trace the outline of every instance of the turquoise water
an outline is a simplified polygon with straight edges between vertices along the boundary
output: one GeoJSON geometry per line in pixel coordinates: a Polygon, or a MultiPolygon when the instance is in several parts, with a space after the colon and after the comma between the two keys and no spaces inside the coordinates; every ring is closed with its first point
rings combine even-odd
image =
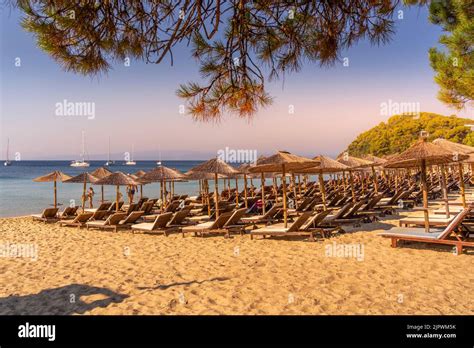
{"type": "MultiPolygon", "coordinates": [[[[10,167],[0,166],[0,217],[17,216],[40,212],[45,208],[53,204],[53,182],[41,183],[33,182],[32,179],[56,170],[61,171],[71,176],[75,176],[86,170],[90,172],[102,166],[105,161],[90,161],[90,168],[74,168],[69,166],[70,161],[15,161],[10,167]]],[[[57,193],[60,210],[73,199],[80,206],[82,190],[82,184],[67,183],[59,183],[57,193]]],[[[148,171],[157,166],[155,161],[138,161],[136,166],[115,165],[107,168],[112,171],[121,171],[125,173],[134,173],[140,170],[148,171]]],[[[175,193],[197,195],[199,188],[198,181],[175,182],[175,193]]],[[[185,172],[203,161],[162,161],[163,165],[185,172]]],[[[143,186],[143,194],[148,197],[159,197],[159,184],[153,183],[143,186]]],[[[115,186],[104,186],[105,200],[115,200],[115,186]]],[[[94,199],[95,204],[101,199],[101,186],[93,186],[96,193],[94,199]]],[[[125,187],[121,189],[122,194],[126,197],[125,187]]]]}

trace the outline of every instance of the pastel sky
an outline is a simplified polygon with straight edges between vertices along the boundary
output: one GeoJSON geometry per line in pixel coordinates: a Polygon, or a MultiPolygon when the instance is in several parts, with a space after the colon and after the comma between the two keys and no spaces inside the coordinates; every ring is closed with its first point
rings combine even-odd
{"type": "MultiPolygon", "coordinates": [[[[266,85],[275,102],[270,107],[260,110],[252,122],[228,116],[219,124],[196,123],[188,116],[179,113],[179,105],[184,103],[174,94],[180,83],[199,80],[198,67],[186,48],[174,51],[175,62],[171,67],[168,60],[158,65],[132,61],[129,68],[118,62],[109,73],[99,78],[87,77],[66,72],[51,58],[37,47],[34,37],[19,26],[19,13],[15,11],[2,11],[1,60],[1,113],[2,159],[5,152],[6,137],[10,137],[10,152],[19,152],[23,160],[40,159],[77,159],[81,150],[81,130],[85,130],[88,155],[90,159],[106,158],[107,140],[111,136],[112,156],[119,160],[134,145],[136,159],[205,159],[215,156],[217,151],[226,147],[237,149],[257,149],[259,154],[268,154],[280,149],[307,156],[321,154],[336,156],[361,132],[387,119],[381,112],[381,104],[389,102],[419,102],[421,110],[448,115],[456,113],[437,100],[436,95],[438,88],[433,79],[434,74],[428,62],[428,49],[436,45],[441,32],[440,28],[429,23],[427,8],[403,8],[405,18],[396,21],[396,32],[391,43],[378,47],[364,41],[342,53],[342,57],[349,57],[349,66],[345,68],[341,62],[330,68],[321,68],[315,64],[307,64],[300,73],[287,76],[282,80],[266,85]],[[64,100],[95,103],[95,118],[79,117],[59,117],[55,115],[55,104],[64,100]],[[21,67],[15,67],[16,57],[21,58],[21,67]],[[288,113],[290,104],[294,106],[294,114],[288,113]]],[[[472,116],[472,110],[457,114],[464,117],[472,116]]]]}

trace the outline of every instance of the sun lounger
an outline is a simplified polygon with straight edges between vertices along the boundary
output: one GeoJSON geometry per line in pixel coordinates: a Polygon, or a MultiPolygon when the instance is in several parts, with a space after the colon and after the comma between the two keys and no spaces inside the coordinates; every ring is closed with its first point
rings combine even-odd
{"type": "Polygon", "coordinates": [[[228,221],[232,214],[232,212],[222,213],[216,220],[202,223],[192,226],[183,227],[181,230],[183,237],[185,233],[189,233],[190,232],[195,234],[193,235],[199,235],[202,237],[208,233],[228,233],[228,230],[223,228],[226,222],[228,221]]]}
{"type": "Polygon", "coordinates": [[[259,229],[252,230],[250,233],[251,239],[257,235],[261,236],[264,238],[267,236],[279,236],[277,237],[286,236],[310,236],[311,239],[314,240],[313,236],[314,232],[306,231],[300,229],[311,216],[311,212],[306,212],[301,215],[289,226],[285,228],[283,223],[273,224],[275,225],[269,225],[259,229]]]}
{"type": "Polygon", "coordinates": [[[163,233],[166,237],[169,232],[180,230],[176,227],[168,227],[167,225],[171,219],[174,214],[170,212],[168,213],[164,213],[157,216],[156,217],[154,222],[146,222],[132,225],[131,227],[132,231],[138,231],[152,233],[163,233]]]}
{"type": "Polygon", "coordinates": [[[77,215],[77,211],[79,207],[77,206],[71,207],[69,206],[65,208],[64,211],[59,214],[59,219],[63,220],[64,219],[72,219],[77,215]]]}
{"type": "Polygon", "coordinates": [[[467,240],[469,238],[469,234],[461,225],[464,218],[469,214],[471,207],[464,209],[453,219],[445,229],[434,229],[427,233],[424,228],[393,228],[386,232],[378,234],[379,235],[386,238],[391,238],[391,247],[397,247],[399,241],[422,242],[431,244],[450,245],[455,246],[457,254],[462,253],[463,247],[474,247],[474,243],[467,240]]]}
{"type": "Polygon", "coordinates": [[[88,229],[113,229],[117,232],[118,227],[117,227],[120,222],[121,221],[127,217],[126,213],[122,212],[118,212],[120,213],[115,213],[111,215],[104,221],[91,221],[86,223],[87,230],[88,229]]]}
{"type": "Polygon", "coordinates": [[[91,212],[85,212],[77,215],[74,219],[70,220],[67,220],[59,221],[59,226],[79,227],[79,228],[85,225],[88,220],[95,214],[91,212]]]}
{"type": "Polygon", "coordinates": [[[90,208],[84,210],[87,212],[106,211],[111,207],[112,203],[113,202],[102,202],[98,208],[90,208]]]}
{"type": "MultiPolygon", "coordinates": [[[[403,218],[399,220],[399,226],[402,227],[407,227],[411,225],[418,226],[424,226],[425,224],[425,220],[423,216],[415,216],[413,217],[409,217],[403,218]]],[[[455,217],[456,216],[452,216],[448,218],[438,215],[434,215],[436,216],[429,216],[429,226],[441,226],[443,227],[448,225],[455,217]]]]}
{"type": "Polygon", "coordinates": [[[252,224],[271,222],[274,218],[274,217],[282,208],[282,204],[278,203],[276,203],[269,210],[268,209],[264,215],[259,215],[241,218],[241,220],[245,223],[254,223],[252,224]]]}
{"type": "Polygon", "coordinates": [[[58,221],[58,219],[57,214],[59,209],[57,208],[47,208],[40,214],[35,214],[31,215],[33,219],[33,220],[37,221],[48,222],[54,222],[58,221]]]}

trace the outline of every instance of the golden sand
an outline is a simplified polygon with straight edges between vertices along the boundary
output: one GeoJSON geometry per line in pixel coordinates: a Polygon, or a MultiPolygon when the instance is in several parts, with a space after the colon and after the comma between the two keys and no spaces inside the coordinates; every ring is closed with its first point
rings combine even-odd
{"type": "Polygon", "coordinates": [[[474,314],[474,251],[456,257],[449,248],[414,244],[392,249],[389,240],[375,235],[390,226],[386,221],[370,224],[363,224],[359,231],[312,243],[303,240],[251,239],[247,235],[226,239],[221,236],[201,237],[174,235],[169,236],[140,234],[128,231],[118,232],[90,231],[34,222],[29,217],[0,219],[0,243],[32,243],[38,246],[38,261],[22,258],[0,257],[0,314],[290,314],[474,314]],[[363,244],[363,258],[328,256],[328,249],[336,245],[363,244]]]}

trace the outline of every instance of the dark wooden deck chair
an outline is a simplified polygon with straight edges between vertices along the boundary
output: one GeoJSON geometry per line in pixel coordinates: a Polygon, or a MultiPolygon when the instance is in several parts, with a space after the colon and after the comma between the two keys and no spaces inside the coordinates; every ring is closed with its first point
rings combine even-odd
{"type": "Polygon", "coordinates": [[[73,219],[77,214],[78,206],[72,206],[74,207],[68,206],[60,213],[58,217],[62,220],[65,219],[73,219]]]}
{"type": "Polygon", "coordinates": [[[469,214],[472,207],[469,207],[464,209],[453,219],[445,229],[434,229],[427,233],[424,228],[407,228],[395,227],[386,232],[377,235],[387,238],[391,238],[391,247],[397,247],[399,241],[420,242],[431,244],[451,245],[455,247],[457,254],[461,254],[464,247],[470,247],[474,248],[474,241],[469,241],[469,234],[463,233],[462,222],[467,215],[469,214]]]}
{"type": "Polygon", "coordinates": [[[131,227],[132,231],[137,231],[156,234],[163,234],[167,236],[169,232],[179,230],[179,228],[173,227],[168,227],[167,225],[171,219],[174,214],[169,212],[158,215],[153,222],[146,222],[132,225],[131,227]]]}
{"type": "Polygon", "coordinates": [[[268,210],[267,210],[265,214],[246,217],[241,218],[242,222],[247,223],[254,223],[252,224],[260,223],[264,223],[273,221],[275,215],[282,209],[283,205],[280,203],[276,203],[268,210]]]}
{"type": "Polygon", "coordinates": [[[49,222],[54,222],[58,221],[57,213],[58,213],[59,208],[45,208],[41,214],[34,214],[30,216],[36,221],[49,222]]]}
{"type": "Polygon", "coordinates": [[[93,212],[101,210],[103,210],[108,211],[112,204],[112,202],[102,202],[98,208],[89,208],[84,210],[88,212],[93,212]]]}
{"type": "Polygon", "coordinates": [[[61,226],[76,227],[80,228],[84,226],[86,223],[94,214],[93,212],[86,212],[82,213],[79,213],[74,219],[70,220],[65,220],[59,221],[59,225],[61,226]]]}

